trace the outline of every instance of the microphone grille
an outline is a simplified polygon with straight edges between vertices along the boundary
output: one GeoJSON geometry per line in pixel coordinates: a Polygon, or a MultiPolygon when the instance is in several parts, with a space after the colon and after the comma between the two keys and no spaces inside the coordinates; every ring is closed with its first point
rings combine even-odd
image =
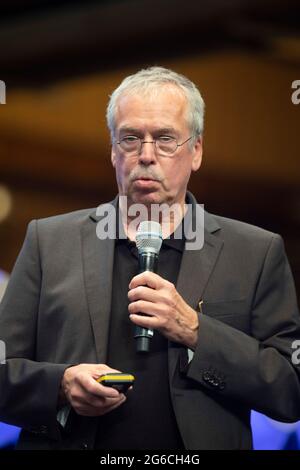
{"type": "Polygon", "coordinates": [[[162,244],[162,233],[161,226],[158,222],[154,221],[142,221],[139,225],[136,236],[136,243],[139,253],[151,252],[158,255],[162,244]]]}

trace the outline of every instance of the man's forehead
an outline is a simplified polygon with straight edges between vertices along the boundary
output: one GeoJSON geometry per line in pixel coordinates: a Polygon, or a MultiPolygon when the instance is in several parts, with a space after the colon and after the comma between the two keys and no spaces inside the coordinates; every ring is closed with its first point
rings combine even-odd
{"type": "Polygon", "coordinates": [[[144,125],[142,124],[149,119],[155,119],[157,128],[177,128],[179,123],[185,115],[187,103],[186,97],[178,87],[172,86],[164,86],[162,90],[155,91],[155,93],[133,92],[125,93],[119,97],[116,107],[115,122],[118,127],[137,128],[144,125]]]}
{"type": "Polygon", "coordinates": [[[132,106],[145,103],[158,104],[163,102],[165,104],[170,103],[170,100],[177,103],[181,105],[186,105],[187,103],[186,97],[182,89],[180,89],[177,85],[170,83],[166,84],[151,86],[145,88],[129,90],[123,92],[118,99],[117,104],[117,108],[125,106],[132,106]]]}

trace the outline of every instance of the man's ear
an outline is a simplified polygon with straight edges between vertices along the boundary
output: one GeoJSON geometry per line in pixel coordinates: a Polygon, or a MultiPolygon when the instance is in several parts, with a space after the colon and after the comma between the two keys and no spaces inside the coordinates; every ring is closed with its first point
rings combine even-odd
{"type": "Polygon", "coordinates": [[[203,146],[203,138],[200,136],[198,136],[197,139],[194,144],[193,149],[192,172],[193,171],[197,171],[200,167],[202,162],[203,146]]]}

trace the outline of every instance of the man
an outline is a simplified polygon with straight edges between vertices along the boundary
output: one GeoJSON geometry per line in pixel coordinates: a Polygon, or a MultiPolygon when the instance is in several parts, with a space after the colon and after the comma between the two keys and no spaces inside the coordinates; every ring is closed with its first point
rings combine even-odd
{"type": "Polygon", "coordinates": [[[204,246],[196,250],[187,249],[190,215],[195,223],[197,203],[186,188],[192,171],[197,171],[201,165],[204,103],[197,88],[186,78],[164,68],[153,67],[126,78],[111,96],[107,116],[112,139],[111,159],[116,172],[119,195],[110,206],[115,212],[116,239],[97,237],[96,230],[103,217],[93,209],[31,222],[1,307],[0,320],[1,339],[7,344],[7,362],[1,368],[0,419],[23,427],[18,448],[157,449],[251,449],[250,409],[255,409],[278,420],[293,421],[300,418],[299,368],[291,361],[293,341],[300,337],[300,323],[293,280],[280,235],[243,223],[204,212],[204,246]],[[177,207],[174,217],[166,210],[160,217],[164,239],[160,253],[158,273],[138,273],[138,258],[135,242],[136,229],[130,209],[137,203],[144,206],[149,219],[154,203],[177,207]],[[95,381],[101,374],[114,371],[134,373],[136,382],[126,395],[95,381]],[[150,353],[143,355],[136,354],[133,331],[135,325],[154,329],[150,353]],[[176,236],[180,231],[185,234],[181,239],[176,236]]]}

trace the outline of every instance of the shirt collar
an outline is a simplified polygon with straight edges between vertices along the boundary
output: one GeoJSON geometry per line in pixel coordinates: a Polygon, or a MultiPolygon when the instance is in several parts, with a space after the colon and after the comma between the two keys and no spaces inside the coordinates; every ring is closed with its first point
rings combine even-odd
{"type": "MultiPolygon", "coordinates": [[[[188,192],[186,196],[186,201],[188,209],[184,217],[181,222],[176,229],[168,238],[163,239],[163,245],[161,246],[166,246],[176,250],[182,252],[184,251],[185,243],[185,235],[187,227],[186,225],[190,223],[193,219],[195,215],[194,201],[190,198],[188,192]],[[190,216],[192,210],[192,218],[190,216]]],[[[124,235],[120,239],[120,230],[124,233],[123,225],[120,229],[119,223],[120,223],[119,212],[119,204],[118,202],[116,213],[116,243],[125,243],[131,245],[134,243],[127,238],[129,237],[124,238],[124,235]]]]}

